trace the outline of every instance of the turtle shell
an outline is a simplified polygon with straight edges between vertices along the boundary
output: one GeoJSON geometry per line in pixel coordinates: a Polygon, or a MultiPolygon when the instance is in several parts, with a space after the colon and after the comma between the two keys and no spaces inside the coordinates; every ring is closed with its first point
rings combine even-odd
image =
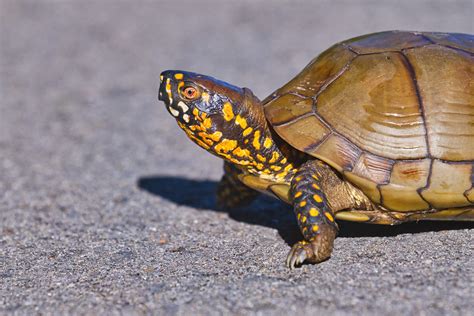
{"type": "Polygon", "coordinates": [[[333,46],[317,57],[293,79],[264,100],[265,114],[276,132],[293,147],[326,162],[338,171],[350,182],[361,189],[375,203],[389,210],[398,211],[412,211],[437,210],[470,206],[474,204],[473,174],[474,162],[474,36],[465,34],[426,33],[393,31],[372,34],[348,40],[333,46]]]}

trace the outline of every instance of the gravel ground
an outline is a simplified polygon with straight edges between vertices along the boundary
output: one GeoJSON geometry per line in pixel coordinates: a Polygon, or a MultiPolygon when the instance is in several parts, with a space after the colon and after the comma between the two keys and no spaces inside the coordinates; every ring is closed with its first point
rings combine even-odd
{"type": "Polygon", "coordinates": [[[213,193],[221,173],[221,162],[189,142],[156,98],[159,73],[165,69],[178,68],[210,74],[240,86],[248,86],[262,98],[296,74],[311,58],[334,42],[357,35],[388,29],[437,30],[473,33],[473,1],[238,1],[78,1],[24,1],[0,0],[0,314],[155,314],[170,315],[269,314],[310,313],[374,315],[473,315],[473,223],[421,223],[390,227],[341,223],[341,236],[337,239],[332,260],[290,271],[283,264],[285,256],[300,235],[290,209],[277,201],[261,198],[245,209],[223,212],[215,210],[213,193]]]}

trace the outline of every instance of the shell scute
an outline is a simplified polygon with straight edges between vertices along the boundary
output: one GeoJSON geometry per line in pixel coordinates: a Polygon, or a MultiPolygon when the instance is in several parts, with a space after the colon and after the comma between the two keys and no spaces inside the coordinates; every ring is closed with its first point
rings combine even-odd
{"type": "Polygon", "coordinates": [[[359,54],[370,54],[391,51],[399,51],[408,47],[418,47],[432,43],[432,42],[421,33],[415,32],[407,32],[389,31],[387,32],[382,32],[359,37],[344,42],[344,45],[346,45],[359,54]]]}
{"type": "MultiPolygon", "coordinates": [[[[474,204],[473,174],[474,140],[474,36],[465,34],[401,32],[396,31],[371,34],[336,44],[311,62],[302,72],[264,101],[266,116],[279,136],[295,148],[324,161],[343,174],[347,180],[362,190],[373,202],[391,210],[402,212],[469,207],[474,204]],[[301,131],[314,128],[314,131],[301,131]]],[[[451,216],[464,216],[461,210],[445,213],[451,216]]],[[[400,213],[403,218],[410,213],[400,213]]]]}

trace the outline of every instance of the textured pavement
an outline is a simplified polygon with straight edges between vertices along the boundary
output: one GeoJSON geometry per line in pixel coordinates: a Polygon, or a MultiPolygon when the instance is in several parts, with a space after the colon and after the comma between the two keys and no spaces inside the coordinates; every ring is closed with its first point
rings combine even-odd
{"type": "Polygon", "coordinates": [[[0,314],[151,314],[172,315],[267,314],[394,315],[474,315],[473,223],[428,222],[391,227],[343,223],[331,260],[290,271],[283,264],[290,247],[300,236],[290,208],[276,201],[263,197],[245,209],[222,212],[215,210],[213,192],[222,173],[221,162],[188,141],[156,97],[160,71],[175,68],[205,73],[241,86],[247,86],[262,98],[291,78],[317,54],[335,42],[360,34],[390,29],[473,32],[473,1],[238,1],[70,1],[34,1],[0,0],[0,314]]]}

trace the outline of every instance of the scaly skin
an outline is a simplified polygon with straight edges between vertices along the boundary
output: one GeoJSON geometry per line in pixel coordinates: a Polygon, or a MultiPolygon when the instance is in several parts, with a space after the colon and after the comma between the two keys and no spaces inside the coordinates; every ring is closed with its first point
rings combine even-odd
{"type": "Polygon", "coordinates": [[[329,166],[317,160],[310,159],[302,153],[293,149],[273,133],[266,120],[261,102],[246,88],[238,88],[209,77],[182,71],[167,71],[162,73],[159,98],[165,102],[168,110],[176,119],[179,125],[191,140],[209,152],[225,160],[225,173],[218,187],[217,202],[220,208],[233,208],[251,202],[257,194],[256,189],[263,192],[271,190],[269,183],[291,187],[289,195],[285,201],[293,204],[304,240],[294,245],[288,256],[288,266],[292,268],[304,262],[320,262],[330,257],[337,232],[337,225],[334,220],[336,211],[343,209],[361,207],[354,201],[369,200],[365,197],[348,191],[343,182],[329,166]],[[238,177],[243,175],[251,175],[258,180],[252,189],[241,183],[238,177]]]}
{"type": "Polygon", "coordinates": [[[297,217],[298,223],[305,240],[299,242],[293,246],[287,258],[287,266],[292,269],[297,265],[301,264],[305,261],[316,263],[323,261],[329,258],[332,252],[334,240],[338,231],[338,227],[335,221],[335,216],[334,212],[330,207],[326,195],[323,191],[325,184],[325,177],[323,176],[327,170],[324,168],[324,164],[318,161],[312,160],[302,165],[292,180],[290,193],[293,203],[294,211],[297,217]]]}

